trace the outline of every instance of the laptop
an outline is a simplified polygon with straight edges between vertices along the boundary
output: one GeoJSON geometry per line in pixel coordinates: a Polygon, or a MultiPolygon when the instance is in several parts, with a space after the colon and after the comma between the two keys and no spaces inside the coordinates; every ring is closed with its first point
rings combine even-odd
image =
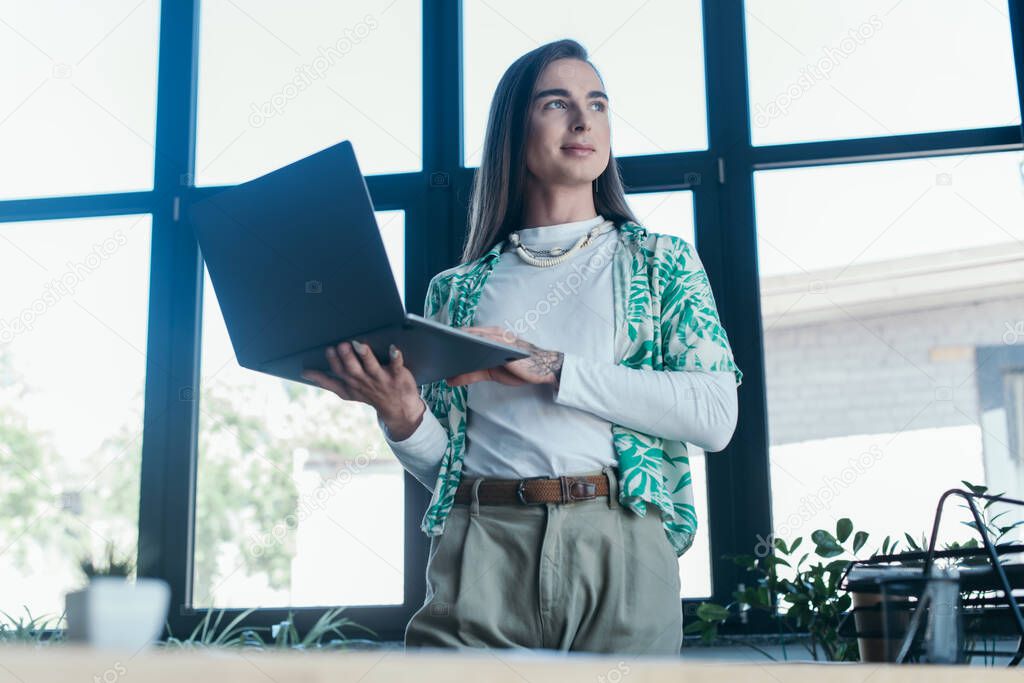
{"type": "Polygon", "coordinates": [[[244,368],[318,387],[300,375],[304,369],[317,369],[333,377],[325,355],[326,346],[354,339],[368,344],[382,366],[389,362],[388,347],[392,342],[403,352],[404,362],[419,385],[528,357],[530,353],[509,344],[493,341],[405,311],[376,220],[369,192],[350,141],[346,140],[253,180],[217,192],[191,206],[190,219],[218,301],[238,363],[244,368]]]}

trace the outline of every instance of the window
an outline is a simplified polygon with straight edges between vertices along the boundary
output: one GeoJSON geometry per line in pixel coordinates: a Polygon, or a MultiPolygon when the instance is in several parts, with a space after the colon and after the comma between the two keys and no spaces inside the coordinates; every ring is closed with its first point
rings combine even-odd
{"type": "Polygon", "coordinates": [[[489,103],[503,71],[520,55],[546,42],[570,36],[583,44],[602,76],[609,94],[613,155],[624,156],[706,149],[707,137],[701,6],[697,0],[634,0],[619,2],[596,13],[593,7],[577,3],[554,4],[537,0],[498,4],[474,0],[465,0],[463,7],[464,23],[464,123],[463,158],[465,166],[479,166],[489,103]],[[652,73],[652,78],[637,78],[637,73],[652,73]],[[671,82],[653,74],[671,74],[671,82]]]}
{"type": "Polygon", "coordinates": [[[384,245],[400,297],[404,306],[405,300],[405,211],[377,211],[375,213],[384,245]]]}
{"type": "Polygon", "coordinates": [[[18,589],[0,593],[0,611],[23,616],[26,607],[35,615],[59,616],[63,611],[63,594],[85,584],[77,562],[84,557],[104,558],[109,543],[117,555],[134,557],[137,532],[149,286],[150,220],[149,215],[0,224],[0,417],[0,510],[0,582],[18,589]]]}
{"type": "MultiPolygon", "coordinates": [[[[772,493],[775,533],[788,541],[818,528],[835,529],[835,519],[848,516],[879,543],[886,536],[928,533],[940,493],[968,481],[985,484],[987,471],[974,347],[1000,343],[1009,322],[1020,319],[1021,275],[1024,270],[1024,191],[1020,152],[1010,152],[756,172],[755,188],[769,420],[772,493]]],[[[952,522],[942,530],[952,540],[971,531],[952,522]]],[[[1019,497],[1016,478],[992,484],[1019,497]]]]}
{"type": "Polygon", "coordinates": [[[346,139],[351,140],[364,175],[420,170],[422,166],[422,30],[420,13],[422,3],[408,0],[352,3],[323,3],[298,11],[290,5],[269,1],[238,3],[227,0],[205,0],[201,3],[196,181],[201,186],[246,181],[346,139]]]}
{"type": "Polygon", "coordinates": [[[627,195],[627,202],[640,223],[651,232],[670,234],[684,239],[692,245],[695,244],[695,230],[693,197],[691,191],[676,191],[672,192],[658,192],[634,193],[627,195]]]}
{"type": "MultiPolygon", "coordinates": [[[[1024,315],[1014,321],[1008,321],[999,345],[975,347],[976,382],[979,398],[979,408],[985,468],[990,481],[998,483],[1000,492],[1005,487],[1019,492],[1020,471],[1024,456],[1024,366],[1024,324],[1024,315]]],[[[1006,514],[999,518],[1000,524],[1008,524],[1021,518],[1019,506],[1006,506],[1006,514]]]]}
{"type": "MultiPolygon", "coordinates": [[[[706,598],[711,595],[711,563],[708,530],[707,482],[705,452],[694,444],[688,444],[688,454],[690,461],[694,495],[694,503],[698,520],[698,530],[691,548],[679,558],[681,586],[681,598],[706,598]]],[[[692,191],[635,193],[627,195],[627,201],[640,223],[650,231],[674,235],[694,244],[694,220],[692,191]]]]}
{"type": "Polygon", "coordinates": [[[878,136],[1020,124],[1006,0],[972,3],[953,0],[852,0],[777,2],[773,0],[745,0],[745,19],[752,141],[757,145],[878,136]]]}
{"type": "Polygon", "coordinates": [[[693,482],[694,502],[698,520],[698,528],[692,545],[678,560],[680,566],[681,598],[708,598],[712,593],[711,575],[712,565],[710,554],[707,485],[706,456],[703,450],[691,444],[687,444],[693,482]]]}
{"type": "MultiPolygon", "coordinates": [[[[194,606],[199,607],[260,607],[403,604],[404,538],[403,470],[381,435],[372,406],[344,400],[327,391],[243,369],[237,363],[211,282],[206,274],[202,346],[199,453],[194,569],[194,606]]],[[[403,290],[404,214],[400,210],[377,213],[392,268],[403,290]]]]}
{"type": "Polygon", "coordinates": [[[0,76],[0,200],[7,199],[151,189],[153,180],[159,2],[140,3],[120,0],[85,5],[50,0],[28,3],[5,3],[0,28],[0,63],[8,65],[0,76]]]}

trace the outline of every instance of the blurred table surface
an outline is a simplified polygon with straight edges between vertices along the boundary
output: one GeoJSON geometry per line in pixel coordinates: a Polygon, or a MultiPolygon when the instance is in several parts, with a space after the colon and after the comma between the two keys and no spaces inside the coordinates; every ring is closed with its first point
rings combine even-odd
{"type": "Polygon", "coordinates": [[[684,682],[689,683],[780,683],[790,681],[805,683],[875,683],[920,681],[926,675],[929,683],[981,680],[1024,681],[1024,671],[1002,667],[869,664],[688,662],[685,658],[500,650],[271,651],[150,648],[137,653],[96,650],[72,644],[54,644],[40,647],[0,644],[0,683],[71,683],[75,681],[113,683],[160,683],[172,681],[190,683],[234,683],[239,682],[294,683],[388,682],[443,683],[565,683],[569,680],[608,683],[684,682]]]}

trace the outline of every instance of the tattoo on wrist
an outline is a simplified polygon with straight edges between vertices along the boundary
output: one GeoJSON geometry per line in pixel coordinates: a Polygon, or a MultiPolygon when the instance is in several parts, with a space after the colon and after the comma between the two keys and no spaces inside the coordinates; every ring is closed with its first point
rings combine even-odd
{"type": "Polygon", "coordinates": [[[529,367],[531,372],[541,376],[551,374],[557,379],[560,379],[560,374],[563,362],[564,354],[559,351],[537,350],[529,359],[530,363],[529,367]]]}

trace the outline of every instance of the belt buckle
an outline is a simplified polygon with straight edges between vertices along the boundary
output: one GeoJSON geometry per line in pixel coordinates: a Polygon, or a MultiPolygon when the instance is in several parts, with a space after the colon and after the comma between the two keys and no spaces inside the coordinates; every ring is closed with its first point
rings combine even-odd
{"type": "Polygon", "coordinates": [[[563,475],[559,476],[562,499],[562,503],[570,503],[574,501],[585,500],[590,500],[597,497],[596,490],[596,484],[581,477],[563,475]],[[585,493],[581,496],[574,496],[572,488],[578,484],[581,486],[585,493]]]}
{"type": "Polygon", "coordinates": [[[520,503],[524,505],[544,505],[544,501],[532,502],[525,501],[525,483],[530,480],[541,479],[550,479],[545,475],[540,475],[538,476],[528,477],[519,480],[516,490],[516,495],[520,503]]]}

